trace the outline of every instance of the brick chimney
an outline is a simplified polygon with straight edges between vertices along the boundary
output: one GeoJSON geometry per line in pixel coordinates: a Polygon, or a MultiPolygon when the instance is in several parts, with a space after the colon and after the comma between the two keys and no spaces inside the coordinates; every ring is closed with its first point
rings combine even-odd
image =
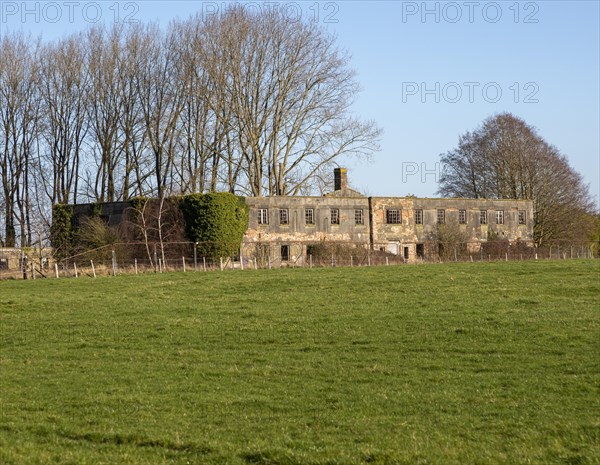
{"type": "Polygon", "coordinates": [[[347,189],[348,185],[347,184],[347,168],[334,168],[334,190],[337,191],[347,189]]]}

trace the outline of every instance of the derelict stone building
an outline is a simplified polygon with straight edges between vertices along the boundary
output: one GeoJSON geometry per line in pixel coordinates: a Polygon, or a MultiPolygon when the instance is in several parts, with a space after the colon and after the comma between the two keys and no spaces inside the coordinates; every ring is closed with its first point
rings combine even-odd
{"type": "Polygon", "coordinates": [[[337,167],[334,174],[335,184],[333,193],[318,197],[278,196],[274,197],[250,197],[245,200],[250,208],[250,218],[241,252],[243,256],[251,256],[259,246],[267,247],[269,256],[282,261],[295,261],[304,260],[312,245],[322,243],[339,243],[400,256],[408,262],[437,255],[439,251],[441,235],[452,233],[470,253],[478,252],[482,244],[492,237],[513,243],[519,241],[529,244],[533,242],[533,205],[531,201],[516,200],[461,199],[401,197],[367,197],[347,187],[347,169],[337,167]]]}
{"type": "MultiPolygon", "coordinates": [[[[334,172],[334,191],[323,196],[291,196],[249,197],[245,199],[250,211],[249,222],[240,250],[242,258],[252,260],[257,258],[278,264],[304,264],[316,247],[324,244],[341,246],[347,250],[356,249],[357,255],[373,252],[397,257],[400,261],[413,262],[422,259],[434,259],[439,256],[448,236],[453,236],[452,248],[461,247],[461,253],[475,254],[481,251],[481,246],[492,238],[510,243],[533,244],[533,205],[531,201],[516,200],[463,199],[402,197],[368,197],[348,187],[346,168],[337,168],[334,172]]],[[[79,204],[74,207],[74,227],[79,228],[85,218],[96,214],[110,226],[120,226],[126,221],[132,202],[114,202],[99,204],[79,204]]]]}

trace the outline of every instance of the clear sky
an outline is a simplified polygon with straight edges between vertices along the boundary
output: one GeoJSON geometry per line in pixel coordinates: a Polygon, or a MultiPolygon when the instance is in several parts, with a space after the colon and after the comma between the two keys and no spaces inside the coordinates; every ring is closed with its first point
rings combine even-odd
{"type": "MultiPolygon", "coordinates": [[[[349,169],[349,182],[364,194],[435,196],[439,171],[439,154],[456,147],[459,135],[480,125],[484,119],[496,113],[508,111],[522,118],[567,156],[572,166],[583,175],[597,201],[600,196],[600,2],[596,1],[467,1],[452,2],[390,1],[299,1],[251,2],[247,8],[262,9],[276,4],[291,17],[316,20],[338,36],[338,45],[352,53],[351,66],[356,70],[363,89],[354,107],[355,113],[365,119],[374,119],[383,129],[382,150],[369,162],[350,160],[344,163],[349,169]]],[[[29,2],[0,0],[0,33],[19,29],[49,39],[87,27],[90,23],[122,21],[158,21],[165,26],[173,18],[182,18],[199,11],[205,14],[226,10],[228,1],[93,1],[77,0],[29,2]]]]}

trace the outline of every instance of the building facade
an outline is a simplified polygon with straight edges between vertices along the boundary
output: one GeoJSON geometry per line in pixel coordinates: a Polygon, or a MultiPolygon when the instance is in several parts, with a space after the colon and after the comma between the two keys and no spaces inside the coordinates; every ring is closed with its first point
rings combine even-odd
{"type": "Polygon", "coordinates": [[[321,243],[335,243],[377,251],[402,257],[406,262],[412,262],[439,254],[442,246],[450,240],[467,248],[469,253],[478,253],[482,244],[491,239],[530,244],[533,240],[533,205],[531,201],[514,200],[421,198],[413,197],[366,197],[348,187],[346,170],[338,167],[335,171],[335,182],[334,191],[322,197],[248,197],[246,201],[250,209],[250,218],[241,252],[244,257],[255,254],[258,246],[268,247],[268,255],[282,261],[303,261],[310,254],[311,246],[321,243]]]}

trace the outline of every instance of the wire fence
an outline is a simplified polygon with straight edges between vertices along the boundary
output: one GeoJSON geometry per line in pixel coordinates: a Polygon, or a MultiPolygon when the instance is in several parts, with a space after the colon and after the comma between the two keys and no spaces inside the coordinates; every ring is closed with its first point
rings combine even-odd
{"type": "Polygon", "coordinates": [[[270,241],[266,242],[243,242],[239,248],[216,242],[208,243],[179,242],[159,243],[118,243],[105,245],[91,250],[84,250],[66,257],[54,257],[51,249],[0,249],[0,279],[29,279],[70,277],[173,272],[199,272],[288,268],[383,266],[443,262],[466,262],[565,259],[586,259],[599,258],[600,242],[589,242],[555,241],[540,248],[532,243],[500,241],[445,243],[436,242],[410,243],[388,242],[379,244],[340,242],[325,242],[311,243],[287,241],[270,241]],[[236,250],[234,254],[217,253],[227,249],[236,250]]]}

